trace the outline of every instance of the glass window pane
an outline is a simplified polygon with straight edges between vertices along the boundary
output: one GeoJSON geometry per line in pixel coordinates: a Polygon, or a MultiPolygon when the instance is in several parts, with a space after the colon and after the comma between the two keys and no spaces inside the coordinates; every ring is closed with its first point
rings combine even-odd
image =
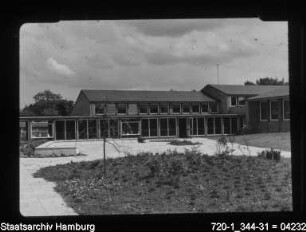
{"type": "Polygon", "coordinates": [[[221,134],[221,118],[215,118],[215,134],[221,134]]]}
{"type": "Polygon", "coordinates": [[[142,119],[141,124],[141,135],[145,137],[148,137],[149,135],[149,120],[147,119],[142,119]]]}
{"type": "Polygon", "coordinates": [[[218,109],[217,111],[217,102],[209,102],[209,106],[211,114],[212,113],[217,113],[218,109]]]}
{"type": "Polygon", "coordinates": [[[232,106],[236,106],[237,104],[237,97],[231,97],[231,104],[232,106]]]}
{"type": "Polygon", "coordinates": [[[192,130],[192,134],[195,135],[197,135],[197,126],[198,128],[197,123],[197,118],[193,118],[192,130]]]}
{"type": "Polygon", "coordinates": [[[122,135],[138,135],[139,133],[139,123],[137,122],[122,122],[122,135]]]}
{"type": "Polygon", "coordinates": [[[88,127],[89,139],[96,139],[98,137],[97,134],[97,120],[88,120],[88,127]]]}
{"type": "Polygon", "coordinates": [[[261,120],[265,120],[268,119],[268,102],[260,102],[260,116],[261,120]]]}
{"type": "Polygon", "coordinates": [[[110,137],[115,138],[117,138],[119,134],[118,131],[118,121],[116,120],[110,120],[109,127],[110,133],[110,137]]]}
{"type": "Polygon", "coordinates": [[[103,138],[105,137],[106,139],[108,136],[108,121],[104,119],[102,120],[100,120],[100,137],[103,138]]]}
{"type": "Polygon", "coordinates": [[[183,104],[182,107],[182,112],[185,113],[190,113],[190,105],[188,104],[183,104]]]}
{"type": "Polygon", "coordinates": [[[118,113],[119,114],[126,114],[127,112],[127,105],[125,104],[119,104],[117,105],[118,113]]]}
{"type": "Polygon", "coordinates": [[[157,135],[157,119],[150,119],[150,125],[149,123],[150,129],[150,137],[158,136],[157,135]]]}
{"type": "Polygon", "coordinates": [[[140,114],[147,114],[148,112],[148,105],[144,104],[140,104],[139,106],[139,110],[140,114]]]}
{"type": "Polygon", "coordinates": [[[195,105],[193,105],[192,108],[192,112],[195,113],[199,113],[199,105],[197,104],[195,105]]]}
{"type": "Polygon", "coordinates": [[[160,113],[167,114],[169,109],[168,108],[168,104],[162,104],[158,107],[160,107],[160,113]]]}
{"type": "Polygon", "coordinates": [[[208,129],[207,133],[210,134],[214,134],[214,118],[208,118],[207,121],[207,128],[208,126],[207,131],[208,129]]]}
{"type": "Polygon", "coordinates": [[[271,101],[271,119],[278,119],[279,109],[279,102],[277,101],[271,101]]]}
{"type": "Polygon", "coordinates": [[[158,105],[150,105],[149,109],[150,107],[150,114],[157,114],[158,112],[158,105]]]}
{"type": "Polygon", "coordinates": [[[289,100],[284,100],[284,119],[290,119],[290,104],[289,100]]]}
{"type": "Polygon", "coordinates": [[[63,140],[65,139],[64,124],[66,122],[62,121],[55,121],[56,138],[56,140],[63,140]]]}
{"type": "Polygon", "coordinates": [[[238,129],[237,128],[237,118],[231,118],[232,133],[232,134],[236,134],[238,129]]]}
{"type": "Polygon", "coordinates": [[[170,107],[172,107],[172,113],[180,113],[180,105],[178,104],[174,104],[170,107]]]}
{"type": "Polygon", "coordinates": [[[176,122],[175,118],[170,118],[168,119],[169,121],[169,136],[175,136],[176,134],[176,122]]]}
{"type": "Polygon", "coordinates": [[[78,127],[79,139],[85,139],[89,138],[87,136],[87,120],[79,120],[78,123],[78,127]]]}
{"type": "Polygon", "coordinates": [[[225,118],[223,119],[224,123],[224,134],[231,134],[230,125],[230,118],[225,118]]]}
{"type": "Polygon", "coordinates": [[[208,102],[204,102],[202,103],[201,104],[201,112],[206,113],[204,112],[208,112],[208,102]]]}
{"type": "Polygon", "coordinates": [[[205,134],[204,125],[204,118],[198,118],[198,135],[204,135],[205,134]]]}
{"type": "Polygon", "coordinates": [[[67,120],[66,123],[66,139],[69,140],[74,140],[76,137],[75,125],[75,121],[73,120],[67,120]]]}
{"type": "Polygon", "coordinates": [[[28,140],[28,122],[20,122],[20,140],[28,140]]]}
{"type": "Polygon", "coordinates": [[[95,107],[95,114],[99,115],[100,114],[101,115],[106,113],[106,105],[104,104],[96,104],[95,107]]]}
{"type": "Polygon", "coordinates": [[[160,119],[160,135],[163,136],[167,136],[168,134],[168,132],[167,119],[160,119]]]}

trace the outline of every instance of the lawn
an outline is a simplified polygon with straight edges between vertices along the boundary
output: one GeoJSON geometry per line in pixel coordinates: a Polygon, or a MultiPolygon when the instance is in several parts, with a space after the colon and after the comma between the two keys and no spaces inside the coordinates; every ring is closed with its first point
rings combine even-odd
{"type": "MultiPolygon", "coordinates": [[[[238,135],[234,136],[234,138],[235,142],[244,145],[259,147],[267,148],[271,148],[278,149],[286,151],[291,151],[290,134],[290,132],[284,132],[280,133],[264,133],[256,134],[238,135]]],[[[213,137],[208,137],[215,140],[219,140],[220,136],[217,136],[213,137]]]]}
{"type": "Polygon", "coordinates": [[[162,154],[142,153],[135,156],[130,155],[126,157],[107,159],[107,178],[103,174],[103,160],[99,160],[76,163],[72,162],[67,164],[48,167],[39,170],[34,176],[44,178],[49,181],[56,182],[56,191],[60,193],[69,206],[81,215],[124,214],[178,213],[232,212],[277,211],[287,211],[292,210],[291,177],[291,170],[290,159],[283,158],[278,162],[257,157],[243,156],[214,156],[202,155],[195,150],[186,150],[184,154],[173,151],[168,151],[162,154]]]}

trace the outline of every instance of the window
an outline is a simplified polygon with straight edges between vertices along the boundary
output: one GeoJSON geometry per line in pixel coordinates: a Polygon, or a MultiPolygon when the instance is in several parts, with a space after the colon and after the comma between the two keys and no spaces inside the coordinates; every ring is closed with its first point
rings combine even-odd
{"type": "Polygon", "coordinates": [[[207,112],[208,112],[208,102],[204,102],[202,103],[201,104],[201,111],[202,113],[207,112]]]}
{"type": "Polygon", "coordinates": [[[146,104],[140,104],[139,107],[139,113],[142,114],[148,114],[148,105],[146,104]]]}
{"type": "Polygon", "coordinates": [[[198,127],[198,135],[204,135],[205,133],[204,122],[204,118],[198,118],[198,125],[197,123],[198,127]]]}
{"type": "Polygon", "coordinates": [[[88,132],[87,134],[88,130],[87,132],[88,128],[88,125],[87,120],[79,120],[78,123],[78,127],[79,139],[87,139],[88,137],[88,132]]]}
{"type": "Polygon", "coordinates": [[[107,108],[106,104],[96,104],[95,107],[95,114],[98,115],[102,115],[106,113],[107,112],[107,108]]]}
{"type": "Polygon", "coordinates": [[[268,102],[264,101],[265,102],[260,102],[260,119],[261,121],[265,121],[268,120],[268,102]]]}
{"type": "Polygon", "coordinates": [[[160,119],[160,136],[167,136],[168,134],[168,130],[167,119],[160,119]]]}
{"type": "Polygon", "coordinates": [[[18,123],[20,124],[20,140],[28,140],[28,122],[24,122],[26,121],[18,123]]]}
{"type": "Polygon", "coordinates": [[[185,114],[190,113],[190,105],[188,104],[182,104],[182,113],[183,113],[185,114]]]}
{"type": "Polygon", "coordinates": [[[273,120],[278,120],[279,108],[279,102],[277,101],[271,101],[270,104],[270,119],[273,120]]]}
{"type": "Polygon", "coordinates": [[[203,135],[205,134],[204,123],[204,118],[191,118],[190,121],[190,134],[193,135],[203,135]]]}
{"type": "Polygon", "coordinates": [[[119,134],[118,131],[118,120],[110,120],[109,123],[109,129],[110,137],[113,138],[117,138],[119,134]]]}
{"type": "Polygon", "coordinates": [[[180,109],[180,104],[173,104],[172,107],[172,113],[176,114],[180,114],[181,110],[180,109]]]}
{"type": "Polygon", "coordinates": [[[287,99],[283,101],[283,119],[286,120],[290,120],[290,101],[287,99]]]}
{"type": "Polygon", "coordinates": [[[176,119],[174,118],[168,118],[169,132],[169,136],[176,136],[176,119]]]}
{"type": "Polygon", "coordinates": [[[221,134],[221,118],[215,118],[215,134],[221,134]]]}
{"type": "Polygon", "coordinates": [[[72,140],[76,139],[76,132],[75,127],[76,125],[74,120],[67,120],[66,123],[66,139],[68,140],[72,140]]]}
{"type": "Polygon", "coordinates": [[[119,114],[126,114],[127,112],[127,105],[125,104],[119,104],[117,105],[118,113],[119,114]]]}
{"type": "Polygon", "coordinates": [[[243,97],[238,97],[238,105],[243,106],[245,105],[245,98],[243,97]]]}
{"type": "Polygon", "coordinates": [[[65,138],[65,121],[55,121],[55,128],[56,134],[55,132],[56,140],[64,140],[65,138]]]}
{"type": "Polygon", "coordinates": [[[157,114],[158,112],[158,105],[157,104],[153,104],[151,105],[150,106],[150,114],[157,114]]]}
{"type": "Polygon", "coordinates": [[[103,119],[101,120],[100,121],[100,137],[103,138],[105,137],[106,139],[108,136],[108,121],[104,119],[103,119]]]}
{"type": "Polygon", "coordinates": [[[141,124],[141,135],[144,137],[149,137],[149,120],[147,119],[142,119],[141,124]]]}
{"type": "Polygon", "coordinates": [[[192,113],[199,113],[199,104],[195,104],[193,105],[192,106],[192,113]]]}
{"type": "Polygon", "coordinates": [[[157,135],[157,119],[150,119],[149,122],[149,127],[150,133],[149,131],[150,137],[156,137],[157,135]]]}
{"type": "Polygon", "coordinates": [[[163,103],[165,104],[162,104],[158,107],[160,107],[160,113],[163,114],[168,114],[168,112],[169,108],[167,103],[163,103]]]}
{"type": "Polygon", "coordinates": [[[207,121],[207,133],[210,134],[214,134],[214,118],[208,118],[207,121]]]}
{"type": "Polygon", "coordinates": [[[122,130],[121,134],[124,135],[139,135],[139,122],[137,121],[123,121],[121,125],[122,126],[122,130]]]}
{"type": "Polygon", "coordinates": [[[161,119],[160,120],[160,136],[175,136],[176,134],[176,119],[174,118],[163,118],[161,119]]]}
{"type": "Polygon", "coordinates": [[[34,138],[49,138],[53,137],[53,123],[50,121],[40,121],[38,122],[32,122],[31,129],[31,137],[34,138]]]}
{"type": "Polygon", "coordinates": [[[217,102],[209,102],[209,106],[211,114],[212,113],[217,113],[218,110],[218,106],[217,102]]]}
{"type": "Polygon", "coordinates": [[[225,118],[223,119],[224,123],[224,134],[231,134],[231,127],[230,129],[231,125],[230,122],[230,118],[225,118]]]}
{"type": "Polygon", "coordinates": [[[89,139],[96,139],[98,137],[97,134],[97,120],[88,120],[88,133],[89,139]]]}
{"type": "Polygon", "coordinates": [[[231,118],[232,133],[233,134],[237,134],[238,130],[238,125],[237,118],[231,118]]]}
{"type": "Polygon", "coordinates": [[[237,104],[237,97],[235,96],[233,97],[231,97],[231,106],[236,106],[237,104]]]}

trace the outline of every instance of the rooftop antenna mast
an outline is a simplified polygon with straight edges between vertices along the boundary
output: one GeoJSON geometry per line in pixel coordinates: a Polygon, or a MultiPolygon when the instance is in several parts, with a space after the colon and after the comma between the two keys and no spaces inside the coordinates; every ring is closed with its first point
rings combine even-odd
{"type": "Polygon", "coordinates": [[[217,83],[219,86],[219,64],[217,64],[217,83]]]}

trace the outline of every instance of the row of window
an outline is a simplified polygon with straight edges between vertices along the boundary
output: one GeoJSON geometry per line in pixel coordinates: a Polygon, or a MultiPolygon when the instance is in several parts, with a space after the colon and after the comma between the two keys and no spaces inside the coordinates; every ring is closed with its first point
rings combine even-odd
{"type": "MultiPolygon", "coordinates": [[[[142,119],[138,121],[134,119],[128,119],[120,121],[118,120],[108,120],[102,119],[98,120],[94,119],[74,120],[59,120],[54,122],[50,121],[34,122],[31,123],[31,138],[51,138],[55,137],[56,140],[75,140],[76,138],[81,139],[96,139],[106,137],[110,137],[115,138],[119,137],[119,131],[121,131],[121,136],[132,136],[155,137],[159,136],[163,137],[172,136],[177,136],[177,131],[178,119],[174,118],[162,118],[160,119],[154,118],[152,119],[142,119]]],[[[205,125],[204,118],[189,118],[190,131],[190,135],[205,135],[205,125]]],[[[220,117],[209,117],[207,120],[207,134],[222,134],[221,124],[222,122],[220,117]]],[[[223,118],[224,131],[222,132],[226,134],[237,133],[237,118],[223,118]]],[[[21,139],[27,139],[27,131],[28,123],[22,122],[20,125],[20,133],[21,139]]],[[[182,124],[180,129],[187,130],[186,124],[182,124]]]]}
{"type": "Polygon", "coordinates": [[[125,115],[130,113],[128,112],[133,112],[132,114],[167,114],[171,113],[174,114],[205,113],[218,113],[218,106],[217,102],[204,102],[202,103],[196,103],[192,104],[184,103],[176,103],[178,104],[173,103],[169,104],[170,103],[150,104],[137,104],[123,103],[119,103],[114,106],[114,104],[95,104],[95,114],[100,115],[108,113],[112,111],[120,115],[125,115]],[[115,107],[115,109],[110,109],[115,107]]]}
{"type": "Polygon", "coordinates": [[[281,101],[281,103],[280,105],[280,101],[276,100],[266,101],[261,101],[260,104],[260,120],[262,121],[266,121],[269,119],[273,121],[276,121],[281,119],[286,120],[290,120],[290,103],[288,99],[286,99],[281,101]]]}
{"type": "MultiPolygon", "coordinates": [[[[204,118],[191,118],[189,124],[190,122],[190,134],[193,135],[205,135],[205,127],[204,118]]],[[[221,118],[217,118],[219,117],[214,118],[210,117],[211,118],[207,118],[207,134],[222,134],[222,123],[221,118]]],[[[223,133],[226,134],[233,134],[237,133],[238,129],[238,125],[237,118],[233,118],[227,117],[229,118],[223,118],[223,133]]]]}

